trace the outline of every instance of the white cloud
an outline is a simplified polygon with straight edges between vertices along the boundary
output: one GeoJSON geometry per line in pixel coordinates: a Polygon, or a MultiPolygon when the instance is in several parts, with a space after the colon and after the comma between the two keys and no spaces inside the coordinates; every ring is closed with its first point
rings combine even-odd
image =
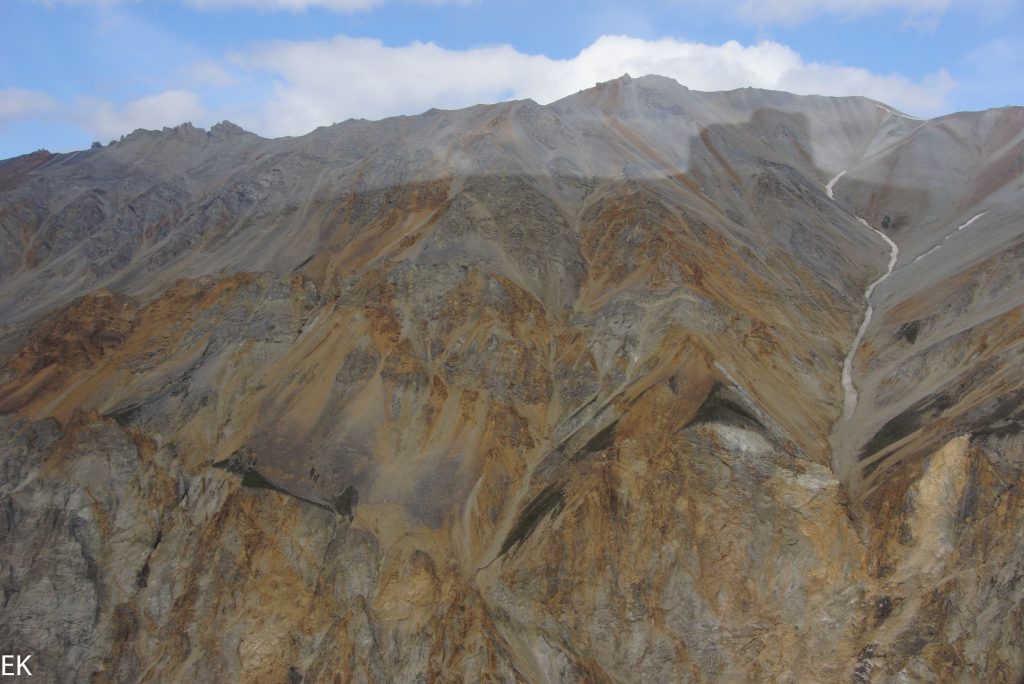
{"type": "Polygon", "coordinates": [[[461,51],[444,49],[432,43],[417,42],[401,47],[386,47],[378,40],[340,36],[330,40],[310,42],[277,42],[264,45],[233,59],[241,67],[270,75],[274,80],[274,93],[267,107],[263,124],[273,134],[305,132],[319,125],[349,118],[373,118],[417,112],[433,107],[452,108],[501,99],[504,93],[523,98],[525,90],[546,100],[569,93],[555,72],[559,63],[544,56],[525,55],[508,46],[487,47],[461,51]]]}
{"type": "Polygon", "coordinates": [[[225,88],[238,85],[238,79],[224,66],[212,60],[204,60],[193,64],[184,69],[183,73],[189,83],[196,86],[210,86],[218,88],[225,88]]]}
{"type": "Polygon", "coordinates": [[[237,68],[271,77],[274,88],[262,114],[245,122],[259,131],[271,135],[304,133],[317,126],[351,118],[372,118],[420,112],[431,107],[452,108],[509,98],[531,98],[543,104],[627,72],[635,76],[654,73],[673,78],[686,86],[700,90],[723,90],[747,86],[831,95],[866,95],[917,114],[941,111],[954,81],[943,71],[917,81],[898,75],[879,75],[862,68],[807,62],[788,46],[766,40],[748,47],[732,41],[718,46],[672,39],[646,40],[622,36],[603,36],[571,59],[555,60],[542,55],[524,54],[507,45],[450,51],[430,42],[388,48],[378,40],[339,36],[329,40],[305,42],[272,42],[231,58],[237,68]]]}
{"type": "Polygon", "coordinates": [[[58,103],[51,97],[45,93],[13,87],[0,90],[0,127],[10,122],[49,114],[57,109],[58,103]]]}
{"type": "Polygon", "coordinates": [[[123,104],[115,104],[105,100],[90,98],[79,100],[69,116],[93,136],[103,139],[115,138],[139,128],[158,129],[167,126],[175,126],[187,121],[204,122],[207,114],[198,94],[183,90],[171,90],[139,98],[123,104]]]}
{"type": "Polygon", "coordinates": [[[82,98],[67,106],[41,93],[11,88],[0,92],[0,123],[41,116],[73,122],[95,139],[108,140],[141,128],[157,129],[188,121],[204,127],[226,117],[264,136],[301,135],[319,126],[351,118],[376,119],[394,115],[419,113],[432,107],[457,108],[484,102],[529,98],[545,104],[628,72],[634,76],[660,73],[696,90],[724,90],[749,86],[806,94],[865,95],[918,115],[945,112],[947,96],[956,84],[944,70],[915,81],[902,75],[877,74],[863,68],[808,62],[787,46],[769,40],[746,46],[734,41],[715,45],[671,39],[647,40],[624,36],[604,36],[568,60],[527,54],[505,44],[453,51],[431,43],[416,42],[398,47],[385,46],[379,40],[339,36],[328,40],[264,43],[218,62],[206,60],[184,68],[187,84],[123,103],[97,98],[82,98]]]}

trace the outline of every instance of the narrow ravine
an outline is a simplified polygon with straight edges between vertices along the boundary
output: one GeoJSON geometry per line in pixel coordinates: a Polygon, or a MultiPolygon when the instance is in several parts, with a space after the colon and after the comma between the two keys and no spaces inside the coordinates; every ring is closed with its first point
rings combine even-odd
{"type": "MultiPolygon", "coordinates": [[[[858,221],[878,234],[890,246],[890,259],[885,273],[869,285],[863,294],[867,304],[864,317],[843,364],[841,381],[844,392],[843,419],[847,420],[851,418],[854,412],[858,398],[858,394],[852,378],[854,358],[867,330],[873,315],[873,307],[870,299],[874,290],[892,274],[898,258],[899,247],[886,235],[881,231],[871,226],[862,217],[855,217],[858,221]]],[[[829,199],[834,199],[833,190],[835,184],[848,170],[843,170],[828,182],[826,186],[826,192],[829,199]]]]}
{"type": "Polygon", "coordinates": [[[844,390],[844,405],[843,416],[845,420],[851,418],[856,406],[858,395],[852,379],[852,367],[854,358],[870,323],[873,313],[873,308],[870,298],[875,288],[888,278],[892,273],[898,258],[898,246],[889,237],[879,230],[871,226],[862,218],[856,217],[858,221],[875,232],[887,242],[890,248],[890,259],[885,273],[869,285],[864,294],[867,305],[863,321],[852,343],[851,348],[844,361],[842,375],[842,383],[844,390]]]}

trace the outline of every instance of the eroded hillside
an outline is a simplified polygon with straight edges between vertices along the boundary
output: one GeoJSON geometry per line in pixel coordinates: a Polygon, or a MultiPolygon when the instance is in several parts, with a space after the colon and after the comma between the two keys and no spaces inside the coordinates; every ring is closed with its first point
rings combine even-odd
{"type": "Polygon", "coordinates": [[[699,94],[662,77],[623,78],[543,107],[527,101],[321,128],[301,138],[265,140],[229,124],[138,132],[109,147],[70,154],[21,158],[0,164],[0,578],[0,644],[34,655],[43,681],[1018,681],[1024,674],[1021,432],[1024,172],[1024,113],[1017,107],[919,122],[864,98],[801,97],[757,90],[699,94]],[[857,408],[844,418],[841,370],[866,311],[865,291],[885,270],[891,249],[870,227],[899,244],[895,270],[870,296],[875,313],[852,357],[857,408]]]}

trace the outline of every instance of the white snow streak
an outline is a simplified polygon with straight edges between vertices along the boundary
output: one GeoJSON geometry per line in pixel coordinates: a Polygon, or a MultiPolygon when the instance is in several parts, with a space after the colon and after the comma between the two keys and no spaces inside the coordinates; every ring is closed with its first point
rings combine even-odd
{"type": "MultiPolygon", "coordinates": [[[[899,247],[883,232],[871,226],[861,217],[855,217],[861,223],[875,232],[886,241],[890,248],[890,258],[885,273],[869,285],[864,294],[867,304],[863,320],[853,341],[849,352],[844,360],[841,381],[844,392],[844,406],[843,415],[844,419],[849,419],[852,415],[856,406],[858,395],[852,379],[852,372],[853,360],[867,330],[873,315],[873,307],[870,300],[873,291],[893,273],[898,257],[899,247]]],[[[826,186],[826,192],[829,199],[834,199],[833,190],[835,184],[848,170],[843,170],[830,180],[826,186]]]]}
{"type": "Polygon", "coordinates": [[[944,237],[940,243],[934,246],[926,252],[920,255],[914,259],[913,263],[916,263],[937,250],[948,240],[958,233],[967,228],[983,216],[989,212],[986,210],[974,216],[955,230],[944,237]]]}
{"type": "Polygon", "coordinates": [[[835,184],[847,171],[847,169],[844,169],[828,182],[826,186],[826,192],[829,199],[834,199],[833,188],[835,184]]]}
{"type": "Polygon", "coordinates": [[[947,240],[952,235],[965,229],[982,217],[987,213],[987,210],[976,215],[970,219],[965,223],[958,227],[954,233],[946,237],[947,240]]]}
{"type": "Polygon", "coordinates": [[[885,273],[869,285],[864,294],[867,305],[864,318],[851,346],[850,351],[844,361],[841,380],[844,391],[844,408],[843,415],[846,420],[852,417],[858,399],[858,395],[852,379],[852,367],[854,358],[870,323],[873,313],[873,308],[870,298],[875,288],[890,276],[893,271],[898,258],[898,246],[889,237],[879,230],[872,227],[862,218],[856,217],[858,221],[875,232],[887,242],[890,248],[890,259],[885,273]]]}
{"type": "Polygon", "coordinates": [[[919,121],[924,121],[920,117],[916,117],[892,110],[892,109],[883,105],[876,103],[876,106],[894,116],[907,119],[919,121]]]}
{"type": "Polygon", "coordinates": [[[939,249],[942,245],[935,245],[924,253],[916,257],[912,263],[916,263],[939,249]]]}

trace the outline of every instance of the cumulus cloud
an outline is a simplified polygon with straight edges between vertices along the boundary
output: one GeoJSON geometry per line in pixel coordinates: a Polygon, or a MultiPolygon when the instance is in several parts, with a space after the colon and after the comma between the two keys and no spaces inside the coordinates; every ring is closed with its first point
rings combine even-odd
{"type": "Polygon", "coordinates": [[[95,139],[115,138],[138,128],[160,128],[188,121],[204,127],[226,117],[264,136],[301,135],[315,128],[350,118],[376,119],[394,115],[419,113],[433,107],[457,108],[484,102],[529,98],[544,104],[619,75],[661,74],[696,90],[723,90],[749,86],[808,94],[869,96],[914,114],[932,114],[944,111],[954,80],[943,71],[916,80],[900,75],[878,74],[862,68],[805,61],[794,49],[770,40],[746,46],[734,41],[716,45],[672,39],[647,40],[625,36],[603,36],[571,58],[555,59],[539,54],[526,54],[506,44],[451,51],[433,43],[416,42],[401,46],[386,46],[377,40],[341,36],[319,41],[279,41],[261,44],[219,61],[204,60],[184,69],[188,82],[126,103],[86,97],[64,105],[39,92],[10,89],[0,92],[0,123],[42,116],[72,122],[95,139]]]}
{"type": "Polygon", "coordinates": [[[15,87],[0,89],[0,127],[13,121],[50,114],[58,107],[57,102],[47,94],[41,92],[23,89],[15,87]]]}
{"type": "Polygon", "coordinates": [[[176,125],[188,121],[199,123],[205,121],[207,114],[198,94],[185,90],[171,90],[139,98],[122,104],[115,104],[105,100],[90,98],[79,100],[69,116],[92,135],[103,139],[116,137],[140,128],[150,129],[176,125]]]}
{"type": "Polygon", "coordinates": [[[673,39],[646,40],[624,36],[603,36],[574,57],[562,60],[522,53],[506,45],[452,51],[431,43],[418,42],[398,47],[385,46],[379,40],[339,36],[329,40],[267,43],[231,58],[237,68],[267,75],[273,82],[272,93],[262,115],[246,122],[269,135],[299,134],[320,125],[351,118],[373,118],[418,112],[432,107],[453,108],[503,99],[531,98],[543,104],[627,72],[636,76],[653,73],[670,77],[697,90],[722,90],[748,86],[785,90],[802,94],[865,95],[916,113],[932,113],[942,110],[954,80],[943,71],[916,81],[900,75],[879,75],[862,68],[808,62],[787,46],[769,40],[748,46],[732,41],[719,46],[673,39]]]}

